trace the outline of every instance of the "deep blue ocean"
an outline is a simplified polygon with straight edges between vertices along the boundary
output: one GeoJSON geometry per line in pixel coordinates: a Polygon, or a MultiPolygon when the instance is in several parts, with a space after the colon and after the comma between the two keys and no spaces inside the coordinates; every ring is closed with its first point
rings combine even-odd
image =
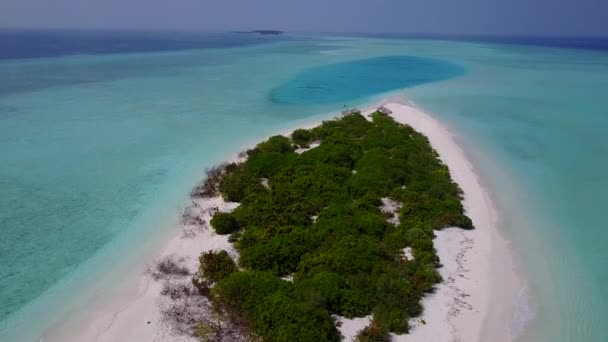
{"type": "Polygon", "coordinates": [[[603,217],[608,182],[603,174],[608,165],[608,143],[604,132],[608,122],[608,40],[596,38],[455,37],[292,34],[277,36],[231,33],[48,31],[0,30],[0,235],[0,341],[34,341],[61,316],[80,309],[88,292],[105,286],[120,263],[142,267],[143,250],[159,245],[204,169],[268,135],[311,120],[332,117],[345,106],[363,106],[388,93],[407,96],[459,132],[505,217],[504,232],[521,260],[521,271],[528,280],[535,316],[520,336],[521,341],[608,341],[608,251],[603,247],[607,234],[603,217]]]}
{"type": "Polygon", "coordinates": [[[0,59],[18,59],[67,56],[72,55],[85,55],[168,51],[195,49],[224,48],[234,47],[288,39],[290,38],[270,35],[217,32],[149,31],[108,31],[46,30],[0,29],[0,41],[2,45],[0,52],[0,59]]]}

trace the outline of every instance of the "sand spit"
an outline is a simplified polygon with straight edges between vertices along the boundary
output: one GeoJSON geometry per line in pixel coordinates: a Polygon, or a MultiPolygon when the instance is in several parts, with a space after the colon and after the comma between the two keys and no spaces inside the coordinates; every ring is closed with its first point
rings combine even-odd
{"type": "MultiPolygon", "coordinates": [[[[382,104],[383,110],[397,121],[409,125],[426,136],[450,170],[452,177],[464,191],[464,205],[476,228],[470,231],[454,228],[437,231],[434,243],[443,267],[439,269],[444,281],[436,287],[436,291],[423,299],[424,315],[411,321],[414,329],[407,335],[393,336],[395,341],[511,341],[510,328],[518,291],[522,285],[514,272],[507,241],[501,237],[496,226],[496,211],[464,151],[460,148],[451,132],[438,121],[410,103],[387,102],[382,104]],[[500,289],[492,279],[501,278],[500,289]]],[[[115,311],[100,310],[95,313],[93,321],[69,325],[71,329],[45,340],[66,342],[75,341],[164,341],[179,342],[196,341],[192,337],[175,333],[162,319],[161,311],[168,304],[166,296],[161,295],[167,279],[157,279],[144,272],[138,281],[136,294],[118,305],[107,305],[115,311]]],[[[180,230],[157,255],[157,260],[170,256],[179,262],[192,273],[198,268],[198,256],[205,251],[225,249],[234,258],[238,258],[238,253],[228,241],[228,236],[216,235],[207,223],[215,211],[231,211],[239,204],[225,202],[220,197],[195,199],[192,207],[188,208],[180,230]]],[[[371,316],[349,319],[337,317],[338,327],[348,342],[371,321],[371,316]]],[[[188,281],[191,275],[187,275],[173,281],[188,281]]],[[[394,203],[386,201],[387,210],[393,209],[394,203]]],[[[369,115],[376,107],[372,110],[365,111],[363,115],[369,115]]]]}

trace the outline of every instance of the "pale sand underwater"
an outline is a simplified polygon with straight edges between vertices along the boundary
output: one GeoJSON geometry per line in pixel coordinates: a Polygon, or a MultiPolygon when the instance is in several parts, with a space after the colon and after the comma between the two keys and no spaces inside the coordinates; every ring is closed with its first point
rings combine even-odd
{"type": "MultiPolygon", "coordinates": [[[[411,321],[413,328],[407,335],[393,336],[395,341],[498,341],[512,341],[515,333],[511,329],[518,294],[522,286],[522,281],[513,269],[513,261],[507,240],[502,237],[497,226],[497,212],[465,152],[459,147],[453,134],[437,120],[410,103],[399,103],[392,100],[381,104],[392,112],[391,116],[398,122],[410,125],[417,131],[426,135],[443,162],[447,165],[454,181],[459,184],[464,193],[464,206],[468,216],[473,220],[476,229],[468,231],[457,228],[449,228],[435,232],[434,244],[442,266],[439,271],[444,281],[436,287],[436,291],[423,299],[424,312],[422,316],[411,321]]],[[[163,281],[156,280],[141,270],[137,271],[142,273],[136,284],[122,284],[123,289],[131,286],[130,295],[106,299],[87,316],[70,318],[66,323],[55,327],[45,335],[44,341],[176,341],[197,341],[191,337],[173,333],[161,317],[161,309],[169,304],[168,297],[161,295],[163,281]]],[[[216,235],[211,228],[200,229],[200,224],[185,223],[176,226],[175,235],[157,255],[156,259],[171,255],[184,260],[184,264],[192,273],[198,268],[198,256],[205,251],[226,249],[232,257],[237,258],[238,254],[226,236],[216,235]]],[[[206,226],[215,210],[232,211],[239,203],[227,203],[220,198],[205,199],[196,199],[189,216],[199,217],[206,226]]],[[[369,323],[370,317],[351,319],[340,318],[340,330],[347,342],[369,323]]],[[[363,112],[368,115],[376,108],[363,112]]],[[[189,281],[189,277],[178,281],[189,281]]]]}

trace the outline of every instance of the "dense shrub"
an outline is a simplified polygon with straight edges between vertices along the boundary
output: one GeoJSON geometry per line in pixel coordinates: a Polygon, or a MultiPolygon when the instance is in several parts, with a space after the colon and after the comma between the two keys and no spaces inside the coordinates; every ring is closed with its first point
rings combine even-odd
{"type": "Polygon", "coordinates": [[[282,166],[290,162],[293,156],[291,155],[287,155],[277,152],[270,152],[266,153],[261,153],[253,157],[248,161],[247,165],[250,172],[255,175],[259,178],[269,178],[275,174],[282,166]]]}
{"type": "Polygon", "coordinates": [[[263,271],[269,271],[277,275],[285,275],[295,272],[299,263],[301,256],[307,253],[314,245],[311,235],[308,230],[303,228],[294,227],[286,229],[291,231],[283,233],[267,240],[262,241],[246,248],[241,248],[241,254],[240,261],[242,265],[249,269],[263,271]]]}
{"type": "Polygon", "coordinates": [[[239,230],[231,237],[240,253],[239,263],[246,271],[236,271],[226,256],[210,255],[208,260],[217,283],[210,292],[216,310],[246,321],[245,325],[264,341],[336,341],[340,338],[330,315],[357,317],[373,314],[373,323],[359,334],[358,341],[389,341],[389,332],[404,333],[408,331],[408,319],[422,313],[420,299],[441,280],[437,268],[439,261],[433,246],[433,230],[450,226],[473,227],[462,206],[462,194],[426,138],[408,126],[398,124],[389,116],[375,112],[372,123],[356,113],[323,124],[310,130],[296,130],[290,138],[275,136],[249,150],[247,162],[226,168],[219,184],[220,193],[228,200],[242,203],[230,214],[218,214],[210,221],[218,233],[227,234],[239,230]],[[386,215],[379,210],[384,196],[403,204],[399,212],[400,225],[388,224],[386,215]],[[314,140],[320,140],[320,146],[300,154],[294,152],[293,143],[303,146],[314,140]],[[402,251],[407,245],[413,249],[414,260],[404,261],[402,251]],[[260,178],[268,178],[269,188],[262,186],[260,178]],[[280,279],[288,275],[293,276],[293,283],[280,279]]]}
{"type": "Polygon", "coordinates": [[[372,237],[364,235],[347,235],[338,239],[331,244],[331,248],[324,248],[319,251],[307,254],[302,260],[299,266],[299,271],[304,272],[311,273],[323,270],[329,270],[345,276],[359,272],[371,272],[377,263],[382,262],[385,257],[382,252],[382,247],[378,240],[372,237]]]}
{"type": "Polygon", "coordinates": [[[212,282],[216,282],[224,278],[237,270],[236,264],[225,250],[218,252],[211,251],[203,253],[199,258],[200,263],[199,270],[199,276],[212,282]]]}
{"type": "Polygon", "coordinates": [[[213,217],[210,222],[212,226],[215,230],[217,234],[223,235],[230,234],[234,232],[239,229],[238,223],[235,217],[231,213],[227,213],[217,212],[213,217]]]}
{"type": "Polygon", "coordinates": [[[303,148],[304,148],[308,147],[312,139],[312,135],[310,131],[303,129],[296,129],[292,134],[292,138],[293,142],[303,148]]]}
{"type": "Polygon", "coordinates": [[[323,210],[317,221],[314,233],[317,239],[322,240],[326,240],[330,239],[332,241],[343,236],[356,236],[363,234],[381,238],[390,226],[387,222],[384,216],[377,207],[367,206],[371,205],[361,201],[350,202],[350,205],[343,205],[339,204],[328,207],[323,210]]]}
{"type": "Polygon", "coordinates": [[[294,149],[289,138],[281,135],[277,135],[279,136],[274,136],[270,138],[266,141],[258,144],[257,149],[261,153],[267,153],[274,152],[283,154],[293,152],[294,149]]]}
{"type": "Polygon", "coordinates": [[[246,194],[248,189],[257,183],[261,189],[262,186],[259,182],[259,178],[252,173],[240,168],[228,174],[223,177],[219,187],[220,192],[227,201],[238,202],[242,201],[246,194]]]}
{"type": "Polygon", "coordinates": [[[288,342],[295,341],[340,341],[341,337],[334,324],[329,312],[323,309],[316,309],[304,303],[298,302],[288,293],[278,291],[264,298],[261,304],[256,311],[252,314],[256,323],[255,328],[259,334],[263,336],[270,341],[283,341],[288,342]]]}
{"type": "Polygon", "coordinates": [[[312,163],[319,162],[339,167],[344,167],[350,170],[354,168],[355,161],[364,154],[361,147],[357,145],[353,145],[337,142],[323,142],[320,146],[314,149],[310,150],[303,154],[304,162],[312,163]]]}
{"type": "Polygon", "coordinates": [[[328,308],[330,311],[339,312],[341,303],[344,297],[345,291],[348,287],[345,280],[342,277],[335,273],[327,272],[320,272],[315,274],[311,278],[303,279],[295,283],[295,289],[296,297],[301,301],[309,304],[312,306],[322,308],[328,308]]]}
{"type": "Polygon", "coordinates": [[[268,341],[340,341],[340,336],[334,325],[333,320],[328,312],[297,300],[289,283],[283,281],[269,273],[251,271],[234,273],[221,281],[212,289],[213,300],[216,304],[244,314],[252,323],[254,331],[268,341]]]}

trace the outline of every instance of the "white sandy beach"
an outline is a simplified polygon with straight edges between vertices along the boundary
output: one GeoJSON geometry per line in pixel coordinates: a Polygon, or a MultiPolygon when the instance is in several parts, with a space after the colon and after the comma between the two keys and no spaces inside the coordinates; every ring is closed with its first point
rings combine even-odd
{"type": "Polygon", "coordinates": [[[487,192],[482,186],[479,177],[466,154],[457,143],[453,134],[441,123],[414,106],[396,103],[384,104],[391,110],[396,121],[409,125],[418,131],[426,135],[443,162],[447,165],[454,181],[459,184],[464,193],[464,206],[468,216],[472,219],[476,229],[469,231],[453,228],[436,231],[435,246],[443,266],[439,270],[444,280],[437,288],[436,293],[428,296],[423,301],[424,313],[410,334],[396,337],[395,341],[512,341],[511,323],[513,319],[518,292],[522,285],[520,280],[513,269],[513,262],[508,246],[508,242],[501,236],[497,226],[497,212],[487,192]]]}
{"type": "MultiPolygon", "coordinates": [[[[410,334],[393,337],[395,341],[512,341],[510,329],[518,292],[521,287],[520,281],[514,271],[507,241],[502,238],[496,226],[497,213],[464,151],[460,148],[451,132],[439,122],[413,105],[392,102],[382,104],[392,111],[391,115],[396,121],[410,125],[418,131],[426,135],[444,163],[449,167],[452,177],[465,192],[464,205],[476,228],[470,232],[453,227],[436,232],[435,245],[443,267],[439,270],[444,280],[437,288],[436,292],[425,297],[423,301],[424,315],[412,321],[414,327],[410,334]]],[[[110,297],[107,304],[96,310],[92,320],[83,320],[49,336],[44,341],[74,341],[195,341],[192,337],[172,334],[162,322],[160,309],[168,300],[160,294],[164,283],[155,280],[141,270],[142,274],[131,297],[114,303],[110,297]]],[[[226,249],[235,259],[238,254],[228,241],[228,237],[216,235],[211,229],[197,229],[197,225],[186,224],[176,230],[176,234],[158,254],[158,258],[171,255],[184,259],[184,263],[193,273],[198,265],[198,256],[205,251],[226,249]]],[[[230,211],[238,204],[225,202],[218,198],[197,200],[194,213],[205,222],[209,222],[212,210],[230,211]]],[[[340,318],[341,324],[340,329],[347,341],[369,322],[369,317],[350,320],[340,318]]]]}

